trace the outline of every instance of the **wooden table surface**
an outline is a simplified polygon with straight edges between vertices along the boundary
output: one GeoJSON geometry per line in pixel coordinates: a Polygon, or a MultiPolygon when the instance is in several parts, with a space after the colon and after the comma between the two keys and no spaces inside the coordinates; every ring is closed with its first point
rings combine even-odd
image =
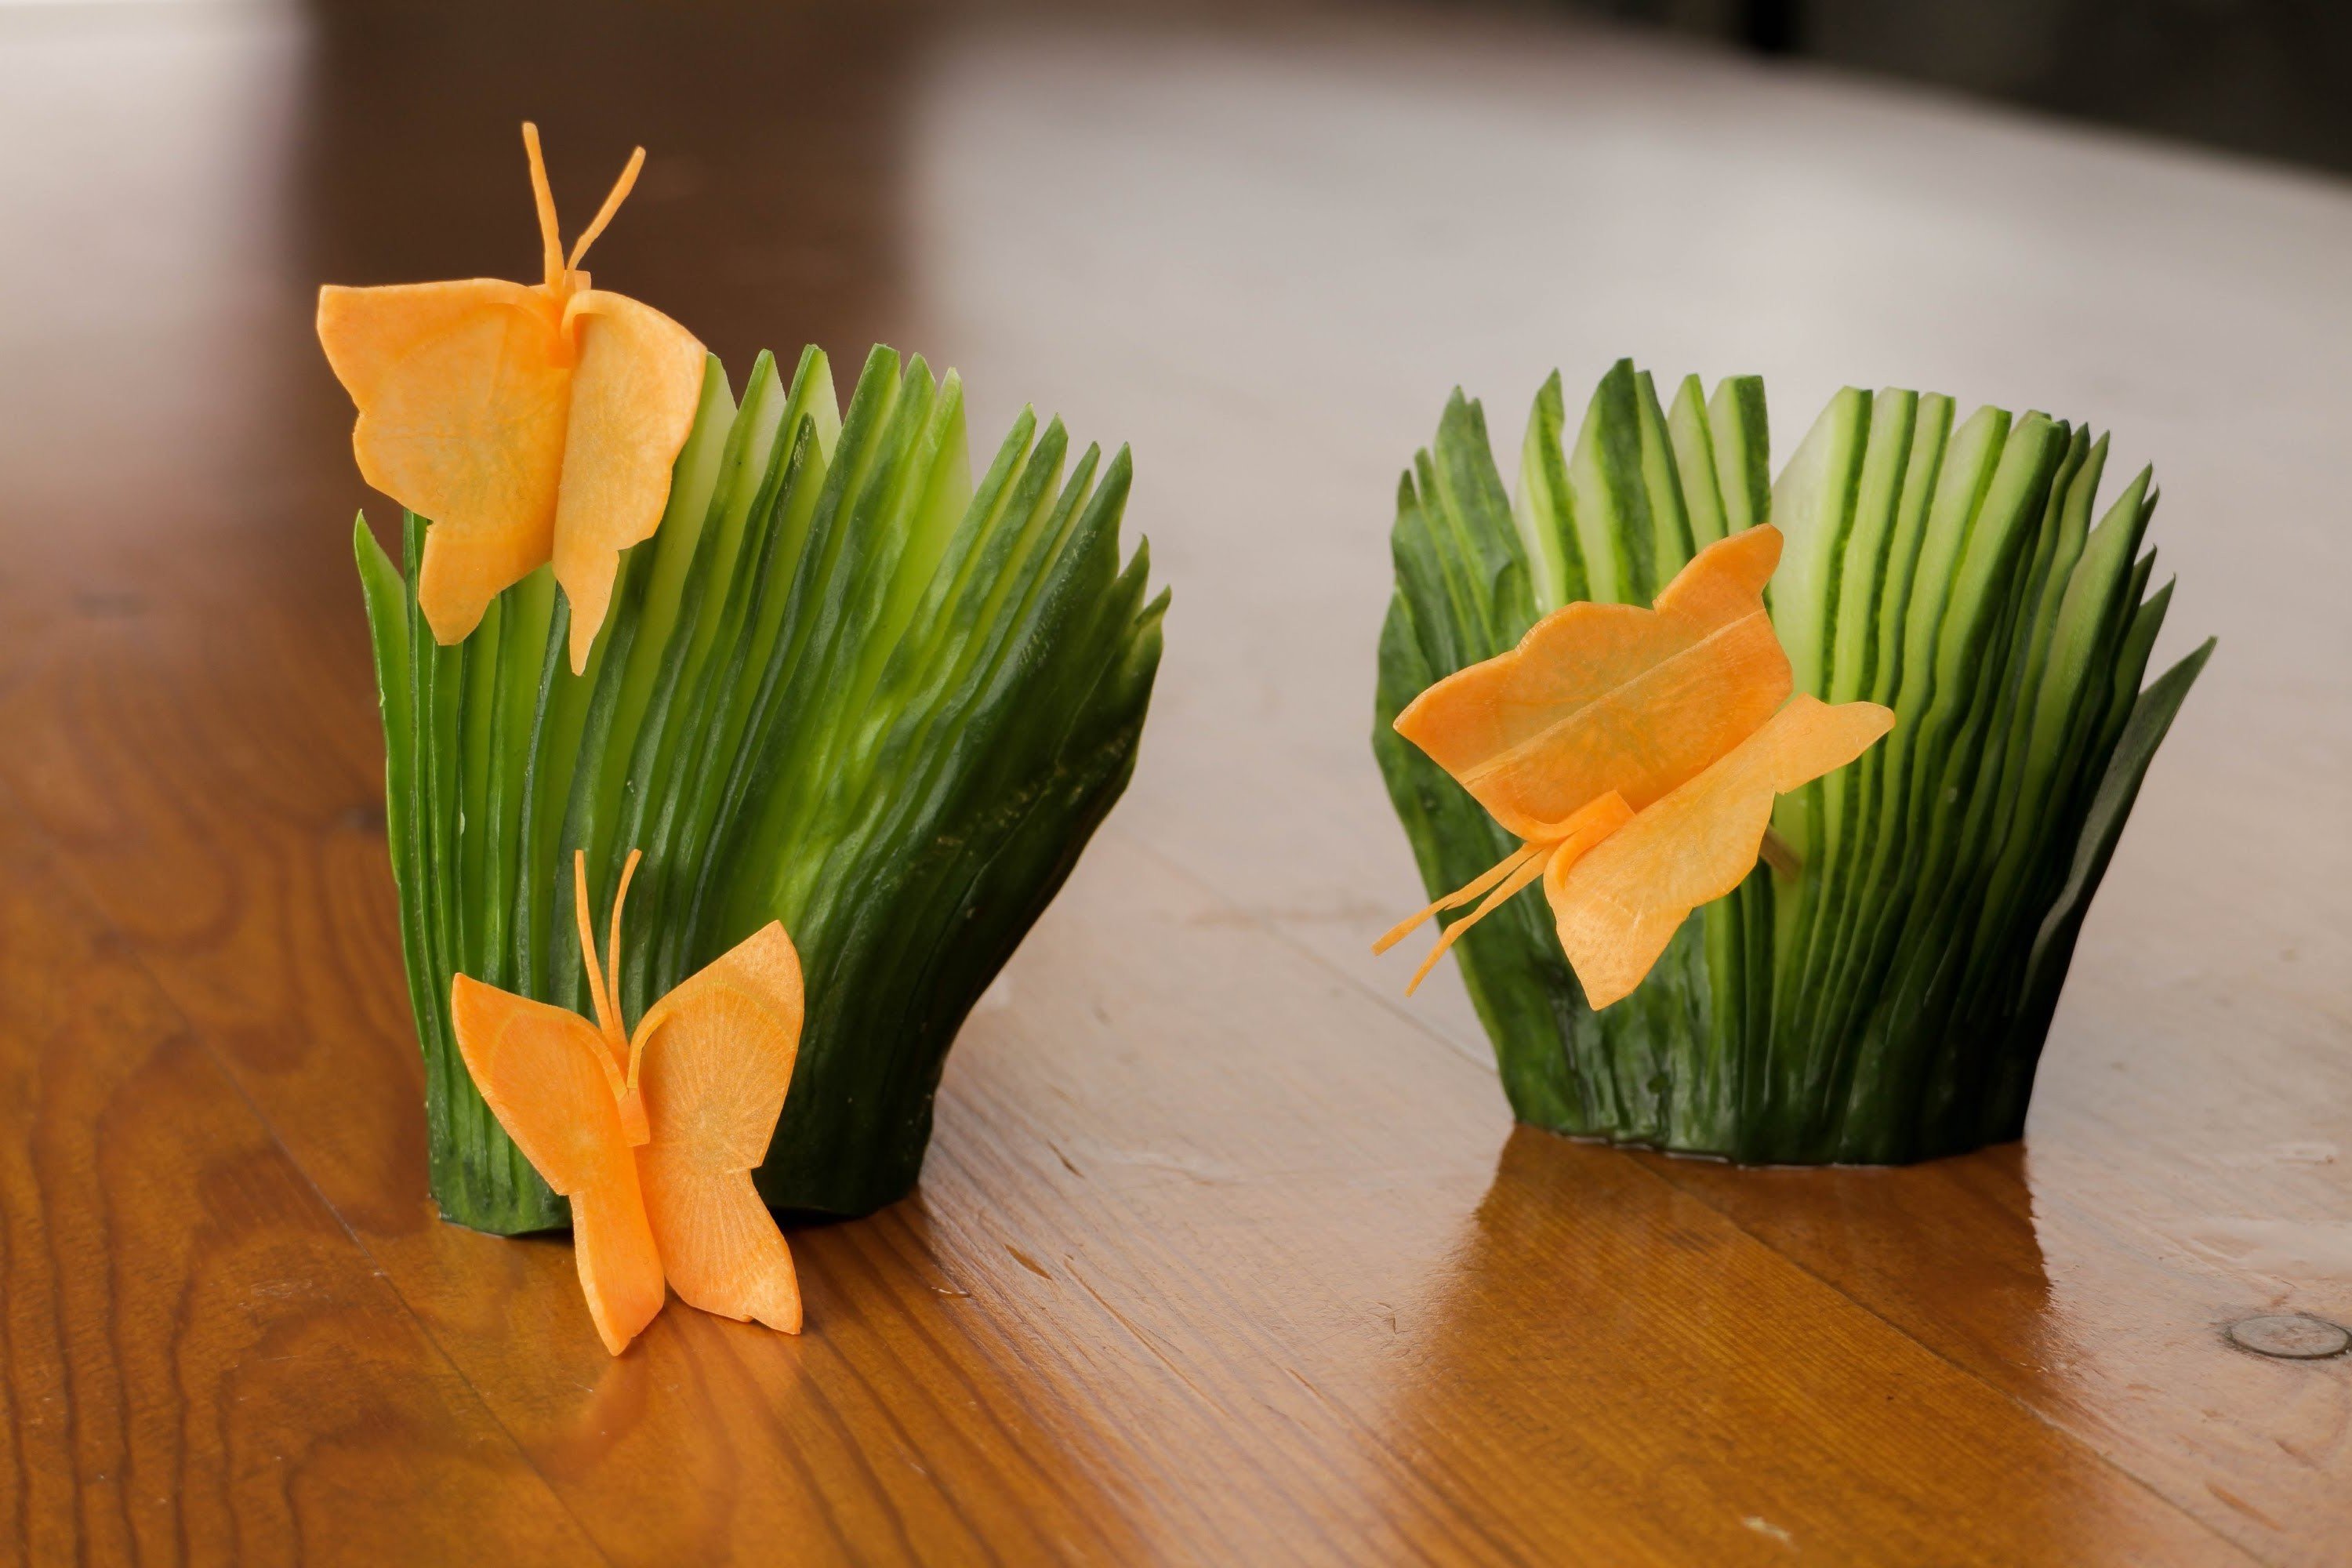
{"type": "Polygon", "coordinates": [[[803,8],[324,15],[196,3],[0,7],[0,1562],[806,1562],[2352,1563],[2352,1359],[2271,1361],[2230,1346],[2227,1325],[2268,1311],[2352,1320],[2352,551],[2344,460],[2352,417],[2352,187],[1851,81],[1461,11],[1240,12],[1225,20],[803,8]],[[530,272],[535,255],[514,122],[533,113],[575,203],[641,139],[654,158],[596,272],[684,320],[734,364],[814,339],[849,365],[877,338],[962,368],[983,442],[1027,399],[1139,454],[1130,517],[1176,594],[1158,696],[1133,789],[956,1047],[920,1192],[868,1220],[795,1231],[809,1331],[792,1340],[674,1308],[621,1360],[599,1347],[562,1242],[498,1240],[435,1221],[383,826],[381,752],[347,525],[365,495],[309,320],[315,284],[530,272]],[[1766,373],[1782,454],[1840,381],[1921,386],[2111,426],[2122,472],[2154,458],[2167,498],[2155,536],[2181,584],[2161,659],[2217,631],[2221,648],[2157,764],[2083,942],[2023,1144],[1903,1171],[1739,1172],[1513,1131],[1486,1046],[1450,970],[1411,1004],[1368,940],[1422,897],[1366,744],[1394,477],[1460,381],[1508,442],[1553,365],[1580,388],[1624,352],[1665,373],[1766,373]]]}

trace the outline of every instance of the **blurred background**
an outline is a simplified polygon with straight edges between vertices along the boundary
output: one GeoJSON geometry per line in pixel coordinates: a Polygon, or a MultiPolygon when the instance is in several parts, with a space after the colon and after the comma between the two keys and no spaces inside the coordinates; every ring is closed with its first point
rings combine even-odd
{"type": "Polygon", "coordinates": [[[1574,0],[1569,10],[1718,41],[1759,54],[1816,59],[1856,71],[1942,87],[2053,112],[2268,156],[2352,170],[2352,7],[2335,0],[1574,0]]]}

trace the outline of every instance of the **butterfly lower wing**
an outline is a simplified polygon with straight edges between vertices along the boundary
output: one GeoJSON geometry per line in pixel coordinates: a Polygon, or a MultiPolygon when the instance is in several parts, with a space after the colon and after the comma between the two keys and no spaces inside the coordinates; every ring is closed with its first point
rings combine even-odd
{"type": "Polygon", "coordinates": [[[663,518],[674,464],[692,426],[705,376],[707,352],[693,336],[664,314],[623,295],[592,289],[573,296],[566,318],[577,336],[578,357],[552,534],[554,574],[571,605],[571,654],[575,672],[583,669],[590,646],[606,616],[620,552],[653,534],[663,518]]]}
{"type": "Polygon", "coordinates": [[[1593,1008],[1606,1007],[1639,985],[1692,909],[1736,889],[1755,865],[1775,797],[1847,763],[1891,729],[1895,716],[1884,707],[1860,702],[1831,706],[1801,694],[1706,770],[1656,803],[1580,857],[1559,856],[1545,880],[1562,944],[1593,1008]]]}
{"type": "Polygon", "coordinates": [[[1780,534],[1760,526],[1718,542],[1697,553],[1649,608],[1577,602],[1546,616],[1509,651],[1447,677],[1420,695],[1395,720],[1395,729],[1454,775],[1506,828],[1525,839],[1544,840],[1550,827],[1612,789],[1637,812],[1688,780],[1765,721],[1790,693],[1790,669],[1766,614],[1761,594],[1780,556],[1780,534]]]}
{"type": "Polygon", "coordinates": [[[365,479],[431,522],[418,586],[419,605],[439,642],[452,643],[473,630],[491,599],[550,558],[562,468],[572,375],[547,292],[493,279],[362,289],[321,289],[317,329],[331,364],[359,408],[353,447],[365,479]]]}
{"type": "Polygon", "coordinates": [[[638,1077],[650,1137],[635,1152],[647,1210],[670,1282],[683,1300],[708,1311],[796,1333],[802,1322],[801,1299],[788,1246],[752,1184],[751,1172],[763,1159],[791,1082],[803,1018],[802,976],[796,953],[782,925],[772,923],[685,983],[648,1011],[637,1029],[638,1077]]]}
{"type": "Polygon", "coordinates": [[[572,1204],[576,1263],[593,1319],[606,1347],[617,1355],[659,1310],[665,1299],[664,1272],[647,1217],[635,1161],[624,1137],[606,1050],[595,1028],[570,1012],[504,992],[460,974],[452,981],[452,1022],[461,1054],[484,1100],[542,1178],[572,1204]]]}

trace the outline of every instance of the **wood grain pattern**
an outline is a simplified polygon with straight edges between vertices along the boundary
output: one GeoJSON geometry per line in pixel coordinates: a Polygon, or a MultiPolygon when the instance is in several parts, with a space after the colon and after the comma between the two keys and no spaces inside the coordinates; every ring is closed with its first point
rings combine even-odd
{"type": "Polygon", "coordinates": [[[2331,610],[2352,546],[2325,515],[2352,321],[2326,258],[2352,247],[2343,189],[1583,36],[1446,14],[1249,11],[1209,21],[856,7],[670,14],[580,5],[564,16],[203,6],[0,20],[1,200],[49,245],[1,247],[0,363],[0,1542],[26,1561],[567,1561],[2338,1563],[2352,1532],[2352,1362],[2269,1363],[2227,1345],[2226,1322],[2261,1310],[2352,1318],[2352,634],[2331,610]],[[1132,795],[957,1047],[921,1192],[873,1218],[794,1233],[810,1330],[795,1341],[674,1308],[620,1361],[597,1345],[563,1244],[495,1240],[435,1222],[382,826],[380,753],[348,538],[348,415],[308,335],[313,285],[527,269],[532,240],[510,123],[526,108],[547,127],[560,189],[641,138],[655,160],[598,272],[682,319],[740,368],[757,347],[890,340],[964,369],[982,430],[1027,396],[1141,457],[1133,513],[1178,595],[1152,729],[1132,795]],[[2091,413],[2159,458],[2182,634],[2219,628],[2224,649],[2157,770],[2083,949],[2025,1145],[1904,1172],[1736,1172],[1514,1132],[1458,984],[1403,1003],[1363,944],[1419,899],[1364,742],[1391,481],[1456,379],[1486,395],[1499,437],[1553,363],[1574,381],[1629,348],[1671,369],[1768,371],[1784,425],[1846,374],[2091,413]],[[1898,264],[1940,303],[1930,321],[1874,281],[1898,264]],[[1758,254],[1746,273],[1709,259],[1727,230],[1758,254]]]}
{"type": "Polygon", "coordinates": [[[594,1552],[549,1488],[454,1370],[114,933],[79,905],[11,815],[0,816],[0,849],[11,871],[0,893],[0,1361],[5,1361],[5,1463],[0,1463],[0,1558],[26,1563],[199,1561],[247,1563],[421,1561],[478,1550],[515,1562],[575,1563],[594,1552]]]}

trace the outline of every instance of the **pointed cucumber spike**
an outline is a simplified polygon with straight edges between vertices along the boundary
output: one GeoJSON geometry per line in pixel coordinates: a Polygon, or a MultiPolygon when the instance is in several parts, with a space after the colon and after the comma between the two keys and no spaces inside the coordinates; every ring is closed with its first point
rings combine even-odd
{"type": "Polygon", "coordinates": [[[2145,468],[2129,485],[2089,534],[2061,597],[2035,700],[2029,742],[2029,783],[2059,769],[2070,737],[2075,733],[2082,696],[2094,688],[2091,677],[2102,644],[2109,639],[2135,601],[2127,595],[2150,474],[2145,468]]]}
{"type": "Polygon", "coordinates": [[[1849,386],[1836,395],[1815,422],[1772,489],[1770,519],[1786,538],[1781,561],[1768,594],[1773,623],[1789,655],[1796,691],[1820,696],[1827,690],[1828,646],[1837,592],[1836,572],[1855,504],[1857,483],[1871,423],[1871,395],[1849,386]]]}
{"type": "Polygon", "coordinates": [[[1425,494],[1433,504],[1433,519],[1455,545],[1458,558],[1468,574],[1458,585],[1490,638],[1505,637],[1507,626],[1529,624],[1537,608],[1528,560],[1513,521],[1507,493],[1494,458],[1482,405],[1463,397],[1457,390],[1443,416],[1427,471],[1425,494]]]}
{"type": "Polygon", "coordinates": [[[1725,506],[1717,477],[1716,457],[1704,393],[1698,377],[1693,374],[1683,380],[1667,416],[1668,431],[1678,471],[1694,551],[1727,536],[1725,506]]]}
{"type": "Polygon", "coordinates": [[[1769,520],[1770,478],[1768,422],[1764,386],[1760,376],[1733,376],[1719,382],[1708,404],[1708,426],[1715,450],[1715,468],[1724,510],[1726,534],[1735,533],[1769,520]]]}
{"type": "Polygon", "coordinates": [[[1538,394],[1523,441],[1519,488],[1512,513],[1528,560],[1531,591],[1539,615],[1591,595],[1572,516],[1563,448],[1564,408],[1560,374],[1555,370],[1538,394]]]}
{"type": "MultiPolygon", "coordinates": [[[[1842,559],[1855,511],[1873,419],[1871,395],[1852,386],[1842,390],[1816,420],[1772,489],[1771,521],[1785,537],[1781,558],[1766,596],[1774,627],[1789,658],[1795,691],[1819,697],[1826,694],[1842,559]]],[[[1789,988],[1811,945],[1805,927],[1821,886],[1822,783],[1815,781],[1780,797],[1772,805],[1771,826],[1800,863],[1813,866],[1817,874],[1773,889],[1777,994],[1789,988]]]]}
{"type": "Polygon", "coordinates": [[[1684,493],[1665,416],[1649,372],[1636,374],[1635,410],[1639,430],[1641,471],[1653,532],[1652,574],[1658,589],[1662,589],[1691,557],[1695,551],[1684,493]]]}
{"type": "Polygon", "coordinates": [[[1620,360],[1601,380],[1590,401],[1567,470],[1571,513],[1592,599],[1601,602],[1648,604],[1662,584],[1655,573],[1655,537],[1644,477],[1638,385],[1631,360],[1620,360]]]}
{"type": "Polygon", "coordinates": [[[2035,937],[2026,977],[2022,1028],[2036,1037],[2048,1027],[2084,917],[2110,861],[2147,769],[2187,695],[2215,648],[2216,639],[2209,638],[2137,696],[2111,758],[2103,773],[2074,852],[2067,877],[2035,937]]]}

